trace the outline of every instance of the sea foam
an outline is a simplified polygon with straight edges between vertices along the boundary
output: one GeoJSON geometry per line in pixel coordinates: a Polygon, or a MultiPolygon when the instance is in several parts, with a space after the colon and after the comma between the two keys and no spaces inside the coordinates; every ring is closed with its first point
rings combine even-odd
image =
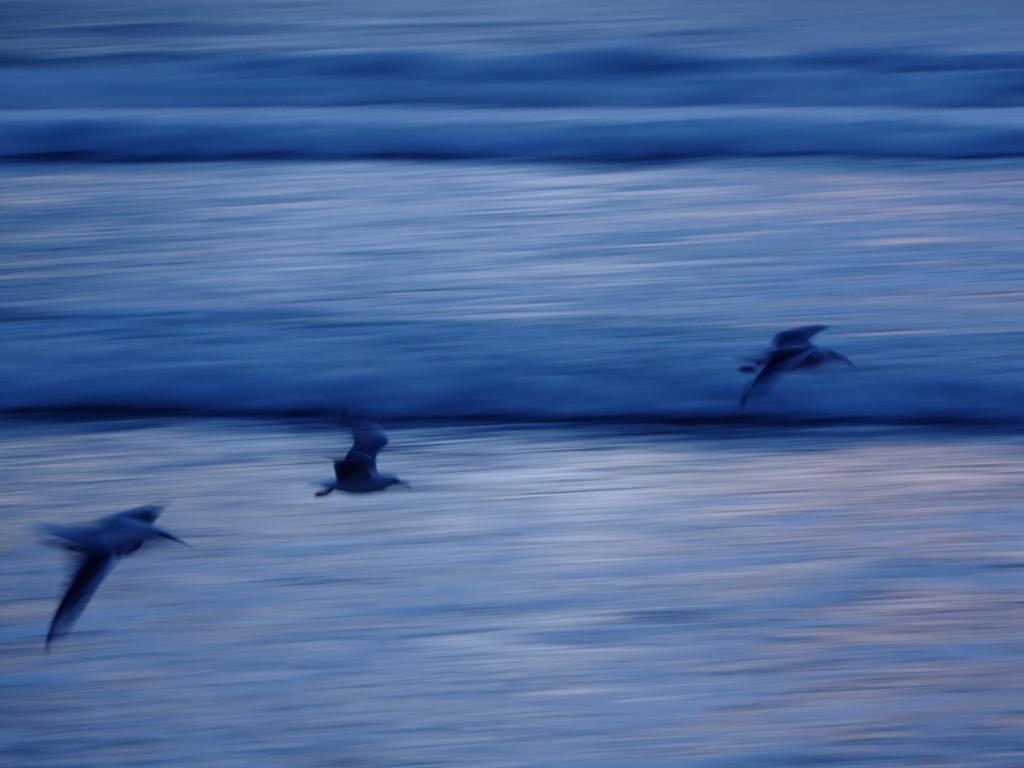
{"type": "Polygon", "coordinates": [[[1016,157],[1024,153],[1024,55],[923,53],[894,50],[828,51],[813,55],[716,57],[623,47],[475,56],[414,49],[340,53],[200,54],[16,58],[0,65],[0,158],[54,158],[92,161],[429,158],[434,160],[497,159],[539,162],[633,162],[715,157],[760,157],[817,155],[926,158],[1016,157]]]}

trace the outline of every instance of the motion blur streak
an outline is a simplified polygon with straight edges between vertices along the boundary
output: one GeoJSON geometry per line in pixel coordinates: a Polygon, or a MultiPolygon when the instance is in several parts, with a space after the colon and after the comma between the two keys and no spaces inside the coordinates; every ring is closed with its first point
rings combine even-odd
{"type": "Polygon", "coordinates": [[[181,0],[0,0],[0,612],[0,763],[29,768],[329,767],[392,768],[717,768],[823,766],[1019,768],[1022,759],[1021,468],[1024,415],[1024,215],[1024,46],[1017,0],[863,0],[560,2],[181,0]],[[40,545],[36,523],[78,524],[157,500],[174,510],[173,532],[195,548],[159,548],[120,563],[68,636],[43,655],[44,633],[64,590],[62,553],[40,545]],[[391,438],[383,463],[413,490],[313,499],[317,481],[348,442],[345,409],[379,422],[391,438]],[[828,325],[823,341],[857,364],[793,372],[737,408],[748,375],[737,373],[780,330],[828,325]]]}

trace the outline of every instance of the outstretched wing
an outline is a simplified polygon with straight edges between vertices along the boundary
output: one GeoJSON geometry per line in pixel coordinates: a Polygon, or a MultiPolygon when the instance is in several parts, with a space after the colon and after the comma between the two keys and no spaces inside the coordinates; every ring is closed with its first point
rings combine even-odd
{"type": "Polygon", "coordinates": [[[51,622],[46,641],[47,647],[54,640],[68,633],[87,605],[103,580],[116,563],[117,558],[112,555],[104,553],[84,556],[77,571],[60,604],[51,622]]]}
{"type": "Polygon", "coordinates": [[[379,425],[371,421],[363,419],[354,419],[350,421],[353,443],[350,455],[354,452],[365,455],[371,459],[375,459],[377,455],[389,442],[387,435],[379,425]]]}
{"type": "Polygon", "coordinates": [[[43,523],[38,526],[40,533],[45,533],[49,538],[45,540],[45,543],[63,548],[72,551],[85,551],[96,547],[98,536],[96,529],[80,526],[70,526],[47,523],[43,523]]]}
{"type": "Polygon", "coordinates": [[[820,362],[838,361],[846,364],[853,368],[857,368],[847,356],[830,348],[817,347],[815,357],[821,357],[820,362]]]}
{"type": "Polygon", "coordinates": [[[779,333],[773,338],[772,345],[776,349],[780,348],[802,346],[809,345],[812,337],[828,327],[827,325],[808,325],[787,330],[779,333]]]}
{"type": "Polygon", "coordinates": [[[334,466],[335,477],[339,483],[352,483],[356,481],[371,479],[375,466],[375,460],[371,457],[352,448],[344,459],[335,461],[334,466]]]}
{"type": "Polygon", "coordinates": [[[770,359],[759,372],[756,377],[747,384],[741,396],[740,407],[744,407],[749,397],[755,390],[765,387],[780,374],[798,368],[814,351],[815,347],[794,347],[786,349],[774,351],[770,359]]]}
{"type": "Polygon", "coordinates": [[[747,401],[753,392],[757,389],[764,386],[778,375],[778,369],[775,369],[770,366],[765,366],[745,387],[741,396],[740,404],[740,408],[745,407],[747,401]]]}
{"type": "Polygon", "coordinates": [[[154,523],[164,509],[164,505],[157,505],[145,505],[122,512],[107,518],[107,520],[112,520],[118,518],[126,518],[150,523],[154,523]]]}

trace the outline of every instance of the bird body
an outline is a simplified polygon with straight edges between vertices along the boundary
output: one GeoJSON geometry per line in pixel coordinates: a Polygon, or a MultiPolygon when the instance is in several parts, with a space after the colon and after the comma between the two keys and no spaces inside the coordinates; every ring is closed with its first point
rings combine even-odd
{"type": "Polygon", "coordinates": [[[770,348],[752,361],[752,365],[744,366],[739,369],[744,372],[752,372],[757,371],[757,375],[745,387],[740,400],[740,408],[744,407],[749,397],[758,389],[765,387],[780,374],[804,368],[811,368],[833,361],[838,361],[854,367],[852,362],[845,356],[829,348],[812,344],[811,338],[829,326],[823,325],[809,325],[786,330],[775,335],[770,348]]]}
{"type": "Polygon", "coordinates": [[[184,544],[179,538],[153,524],[164,508],[157,505],[146,505],[101,519],[91,526],[73,526],[45,524],[43,529],[54,538],[53,543],[79,555],[79,563],[72,580],[51,622],[46,641],[47,645],[69,632],[104,579],[120,559],[138,550],[146,541],[156,538],[164,538],[184,544]]]}
{"type": "Polygon", "coordinates": [[[324,496],[336,490],[352,493],[367,493],[382,490],[393,485],[407,485],[396,476],[379,474],[376,465],[377,454],[389,443],[387,435],[377,423],[363,419],[349,419],[349,425],[352,433],[353,443],[345,457],[334,461],[335,479],[322,483],[322,489],[316,492],[316,496],[324,496]]]}

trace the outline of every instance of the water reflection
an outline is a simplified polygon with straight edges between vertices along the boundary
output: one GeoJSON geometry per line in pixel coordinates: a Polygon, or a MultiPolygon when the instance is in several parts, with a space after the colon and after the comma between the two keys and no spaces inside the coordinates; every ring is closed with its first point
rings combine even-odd
{"type": "Polygon", "coordinates": [[[1020,522],[1012,507],[1022,490],[1019,441],[866,431],[855,437],[828,430],[740,436],[600,429],[390,429],[389,466],[413,483],[415,492],[313,500],[312,481],[337,431],[241,422],[200,426],[167,422],[130,429],[15,429],[0,449],[0,484],[11,490],[0,524],[9,621],[0,656],[6,748],[87,759],[116,756],[125,727],[157,766],[220,756],[228,766],[271,751],[295,759],[330,754],[390,767],[418,760],[447,765],[567,765],[584,757],[595,766],[735,763],[782,755],[795,762],[858,754],[864,761],[903,764],[935,758],[936,728],[949,733],[943,749],[952,764],[997,765],[1018,732],[1012,713],[1020,683],[1016,650],[1020,522]],[[51,554],[30,539],[31,521],[54,518],[54,503],[34,490],[32,467],[51,467],[56,507],[102,511],[108,498],[172,497],[175,527],[196,549],[127,560],[56,654],[41,655],[42,633],[59,589],[51,554]],[[93,490],[84,476],[124,478],[93,490]],[[81,500],[60,489],[85,488],[81,500]]]}

